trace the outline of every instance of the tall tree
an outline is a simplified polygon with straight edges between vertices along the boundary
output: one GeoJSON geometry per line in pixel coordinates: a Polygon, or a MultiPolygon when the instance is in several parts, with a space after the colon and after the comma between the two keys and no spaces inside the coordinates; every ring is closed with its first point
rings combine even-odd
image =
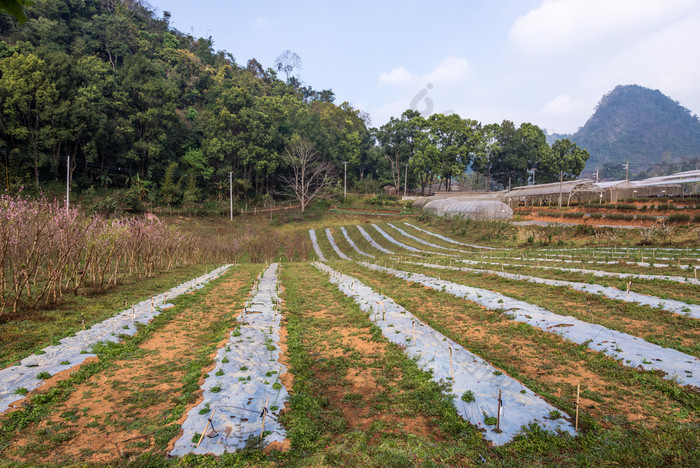
{"type": "Polygon", "coordinates": [[[539,181],[543,183],[556,181],[560,180],[560,174],[566,180],[572,180],[579,176],[590,156],[588,152],[566,138],[555,142],[552,146],[551,151],[540,163],[538,175],[539,181]]]}
{"type": "Polygon", "coordinates": [[[321,159],[318,153],[309,141],[296,137],[283,156],[283,160],[290,173],[282,177],[284,190],[293,196],[299,202],[302,214],[311,202],[328,186],[334,181],[334,167],[329,163],[321,159]]]}
{"type": "Polygon", "coordinates": [[[302,63],[302,59],[298,54],[288,49],[283,52],[277,57],[274,63],[276,70],[285,73],[286,81],[289,82],[290,78],[295,70],[301,69],[302,63]]]}
{"type": "Polygon", "coordinates": [[[490,191],[491,187],[491,172],[495,159],[501,148],[499,138],[500,126],[497,124],[489,124],[483,127],[482,132],[483,139],[482,144],[474,156],[472,163],[473,169],[484,176],[486,180],[486,191],[490,191]]]}
{"type": "Polygon", "coordinates": [[[47,77],[46,66],[45,62],[33,54],[21,54],[15,53],[13,56],[0,60],[0,100],[3,111],[7,133],[18,141],[26,143],[32,155],[32,165],[36,184],[39,185],[39,172],[43,162],[43,150],[48,145],[47,132],[49,117],[58,96],[55,86],[47,77]]]}

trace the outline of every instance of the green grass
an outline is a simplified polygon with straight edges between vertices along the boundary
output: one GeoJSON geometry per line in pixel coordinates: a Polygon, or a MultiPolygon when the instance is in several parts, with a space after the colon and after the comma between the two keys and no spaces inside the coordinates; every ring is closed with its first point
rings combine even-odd
{"type": "Polygon", "coordinates": [[[538,464],[551,465],[600,465],[612,461],[623,465],[652,466],[663,464],[668,460],[677,465],[691,464],[698,452],[695,447],[690,454],[681,449],[689,440],[698,437],[698,416],[685,419],[700,410],[700,398],[694,391],[680,387],[650,372],[641,372],[628,368],[609,358],[529,326],[508,321],[501,312],[487,310],[447,294],[421,287],[408,287],[403,280],[348,264],[336,264],[337,268],[347,274],[352,274],[368,285],[391,297],[434,328],[505,371],[571,415],[574,409],[573,400],[576,389],[566,378],[568,373],[575,378],[578,367],[595,376],[595,381],[582,381],[584,397],[601,403],[594,403],[598,408],[590,413],[584,409],[580,416],[582,434],[576,439],[554,437],[533,426],[509,445],[483,453],[487,465],[502,466],[538,464]],[[623,410],[625,401],[634,401],[646,416],[640,420],[627,420],[623,410]],[[477,326],[482,331],[475,335],[468,331],[477,326]],[[521,365],[528,361],[530,365],[525,373],[521,365]],[[644,447],[652,445],[657,449],[644,452],[644,447]],[[562,378],[542,378],[559,373],[562,378]],[[649,427],[645,424],[649,419],[657,422],[649,427]]]}
{"type": "Polygon", "coordinates": [[[419,273],[470,286],[499,292],[510,297],[543,307],[557,314],[574,317],[587,322],[599,324],[608,328],[644,338],[649,341],[663,341],[663,345],[696,356],[700,356],[700,321],[670,312],[629,302],[622,302],[599,295],[586,293],[564,286],[552,286],[532,283],[504,278],[496,275],[436,269],[408,264],[399,264],[399,269],[419,273]]]}
{"type": "Polygon", "coordinates": [[[6,367],[49,345],[58,344],[59,340],[78,331],[83,327],[81,313],[85,318],[86,326],[89,327],[106,319],[123,310],[125,296],[129,307],[184,282],[202,275],[207,271],[213,270],[216,266],[210,265],[196,265],[194,266],[175,268],[170,271],[151,278],[134,279],[100,294],[88,296],[64,296],[64,303],[57,308],[48,310],[44,309],[23,313],[20,317],[4,319],[0,324],[0,368],[6,367]]]}
{"type": "MultiPolygon", "coordinates": [[[[243,286],[237,290],[228,291],[225,296],[234,304],[241,304],[261,266],[257,265],[236,266],[222,277],[212,282],[191,295],[185,295],[173,300],[175,307],[164,311],[147,325],[138,325],[140,331],[133,337],[126,337],[121,344],[101,343],[93,348],[100,360],[82,365],[68,378],[47,391],[40,391],[31,397],[24,408],[2,417],[0,425],[0,453],[11,449],[13,437],[18,433],[36,430],[34,448],[25,448],[22,453],[31,459],[50,447],[66,442],[59,437],[46,441],[35,424],[45,419],[81,384],[89,384],[90,377],[102,372],[108,376],[115,370],[115,361],[141,359],[147,354],[140,346],[158,331],[168,324],[178,320],[183,311],[187,309],[206,313],[210,308],[202,300],[226,278],[234,275],[245,280],[243,286]]],[[[222,310],[221,316],[204,328],[194,322],[177,323],[186,332],[196,331],[197,340],[187,359],[178,359],[176,355],[173,362],[160,362],[154,370],[160,374],[161,382],[170,381],[169,373],[173,371],[184,374],[180,381],[180,392],[161,393],[149,388],[151,384],[134,381],[127,387],[125,382],[113,382],[114,389],[134,387],[133,394],[124,400],[125,414],[110,414],[103,424],[112,424],[121,429],[143,433],[153,433],[154,444],[148,451],[140,450],[142,459],[149,459],[154,453],[163,458],[165,448],[180,428],[178,421],[186,409],[194,403],[200,390],[199,383],[203,373],[203,368],[211,364],[216,345],[227,333],[231,326],[231,314],[222,310]],[[171,407],[164,413],[135,419],[127,417],[130,412],[128,408],[146,408],[163,401],[171,401],[171,407]]],[[[56,429],[55,434],[68,433],[64,430],[56,429]]]]}

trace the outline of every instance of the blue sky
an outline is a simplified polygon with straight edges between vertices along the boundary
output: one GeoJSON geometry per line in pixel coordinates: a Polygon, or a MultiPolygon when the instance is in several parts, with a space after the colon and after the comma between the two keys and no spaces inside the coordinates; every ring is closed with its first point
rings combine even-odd
{"type": "Polygon", "coordinates": [[[170,11],[172,26],[185,33],[213,38],[215,49],[231,52],[240,65],[254,57],[267,69],[286,48],[296,52],[304,61],[298,77],[316,89],[332,88],[339,103],[345,100],[369,114],[377,127],[411,106],[422,112],[451,112],[486,123],[510,119],[517,123],[532,122],[552,132],[572,132],[585,123],[602,96],[619,84],[636,84],[660,90],[695,113],[700,113],[700,0],[551,0],[377,1],[334,2],[310,1],[283,2],[261,0],[254,2],[214,0],[149,0],[156,12],[170,11]]]}

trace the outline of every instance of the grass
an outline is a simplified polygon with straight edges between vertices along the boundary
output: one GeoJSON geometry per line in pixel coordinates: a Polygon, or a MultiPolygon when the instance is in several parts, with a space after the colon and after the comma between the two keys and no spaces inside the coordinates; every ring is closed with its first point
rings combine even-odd
{"type": "Polygon", "coordinates": [[[399,347],[388,342],[353,301],[343,295],[319,272],[307,265],[293,265],[284,270],[282,279],[287,289],[285,295],[288,325],[288,346],[291,369],[295,376],[291,408],[284,418],[293,449],[292,460],[305,452],[305,464],[311,460],[333,465],[343,459],[350,465],[362,462],[374,466],[382,466],[407,456],[412,459],[412,452],[419,446],[424,446],[421,455],[434,463],[464,463],[466,454],[485,447],[480,435],[460,419],[444,393],[444,388],[431,380],[430,375],[419,370],[414,362],[406,357],[399,347]],[[413,433],[411,420],[421,427],[426,423],[431,438],[413,433]],[[371,395],[358,381],[358,376],[368,376],[373,388],[371,395]],[[359,348],[347,341],[349,335],[370,346],[359,348]],[[381,423],[394,420],[393,424],[381,423]]]}
{"type": "MultiPolygon", "coordinates": [[[[56,437],[45,439],[40,421],[52,422],[57,412],[72,415],[76,409],[65,411],[60,409],[73,392],[80,388],[88,398],[100,397],[110,400],[110,390],[96,385],[95,377],[100,376],[110,382],[113,391],[129,393],[120,404],[120,411],[98,418],[88,425],[109,433],[110,429],[152,435],[151,439],[139,440],[140,446],[127,449],[122,447],[127,456],[137,459],[148,459],[155,454],[162,458],[166,446],[179,430],[177,422],[188,408],[193,405],[200,390],[199,384],[204,368],[212,363],[212,354],[231,326],[231,309],[221,309],[217,316],[204,327],[197,321],[179,319],[185,314],[209,313],[210,307],[203,299],[229,277],[242,281],[242,287],[224,292],[223,299],[226,303],[241,304],[255,276],[260,270],[260,265],[236,266],[225,275],[191,295],[184,295],[174,300],[176,307],[164,311],[147,325],[140,325],[137,335],[125,338],[122,344],[107,343],[99,344],[93,348],[100,360],[80,366],[70,377],[47,390],[40,390],[31,396],[25,408],[4,416],[0,428],[0,451],[12,450],[12,441],[20,432],[28,441],[24,449],[14,454],[36,462],[43,459],[43,453],[54,449],[53,461],[61,459],[59,447],[71,438],[64,439],[72,430],[68,424],[52,429],[56,437]],[[123,366],[130,366],[130,362],[141,361],[154,353],[142,347],[148,340],[169,324],[174,324],[194,340],[185,355],[174,355],[168,360],[158,360],[150,365],[150,373],[129,382],[120,381],[112,377],[123,366]],[[156,390],[156,384],[176,381],[177,392],[156,390]],[[149,408],[167,401],[165,412],[152,412],[149,408]]],[[[62,462],[76,462],[69,456],[62,462]]]]}
{"type": "Polygon", "coordinates": [[[560,315],[571,316],[590,323],[594,323],[652,341],[664,340],[664,345],[695,356],[700,356],[700,324],[698,320],[648,306],[614,300],[600,295],[581,292],[565,286],[553,286],[538,284],[535,288],[532,283],[504,278],[493,274],[485,274],[437,269],[408,264],[400,264],[399,269],[420,273],[465,285],[499,292],[510,297],[540,306],[560,315]]]}
{"type": "Polygon", "coordinates": [[[533,427],[511,444],[487,453],[487,464],[555,464],[559,465],[600,464],[612,461],[625,463],[633,459],[629,454],[634,452],[637,465],[656,465],[667,459],[681,465],[690,462],[695,455],[682,452],[690,431],[697,437],[697,417],[688,417],[700,409],[700,397],[690,389],[683,389],[650,372],[641,372],[628,368],[609,358],[524,324],[511,322],[501,312],[488,310],[446,294],[421,287],[407,287],[405,281],[353,265],[333,265],[347,274],[351,274],[380,292],[387,294],[434,328],[510,374],[569,414],[573,414],[576,379],[581,383],[587,401],[581,414],[582,435],[576,439],[555,438],[533,427]],[[645,453],[642,448],[651,444],[660,450],[645,453]],[[607,441],[615,440],[617,451],[607,441]]]}
{"type": "Polygon", "coordinates": [[[183,282],[202,275],[207,271],[213,270],[216,266],[208,265],[197,265],[195,266],[175,268],[170,271],[151,278],[134,279],[98,295],[65,297],[62,305],[55,309],[34,311],[15,318],[5,319],[0,323],[0,368],[6,367],[49,345],[58,344],[59,340],[82,329],[83,325],[81,315],[84,316],[87,328],[124,310],[124,297],[129,305],[148,299],[153,295],[163,292],[183,282]]]}

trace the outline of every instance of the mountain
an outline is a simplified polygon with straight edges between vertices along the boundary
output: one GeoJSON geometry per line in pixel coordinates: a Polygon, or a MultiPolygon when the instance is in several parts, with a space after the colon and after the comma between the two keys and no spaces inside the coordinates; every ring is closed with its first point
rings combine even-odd
{"type": "Polygon", "coordinates": [[[674,172],[689,165],[693,168],[700,157],[700,122],[697,115],[692,115],[690,111],[659,91],[636,85],[619,85],[601,99],[594,113],[585,124],[569,138],[590,152],[591,156],[587,163],[585,171],[590,173],[598,169],[609,169],[608,173],[628,161],[630,162],[630,172],[636,175],[652,175],[662,172],[674,172]]]}

